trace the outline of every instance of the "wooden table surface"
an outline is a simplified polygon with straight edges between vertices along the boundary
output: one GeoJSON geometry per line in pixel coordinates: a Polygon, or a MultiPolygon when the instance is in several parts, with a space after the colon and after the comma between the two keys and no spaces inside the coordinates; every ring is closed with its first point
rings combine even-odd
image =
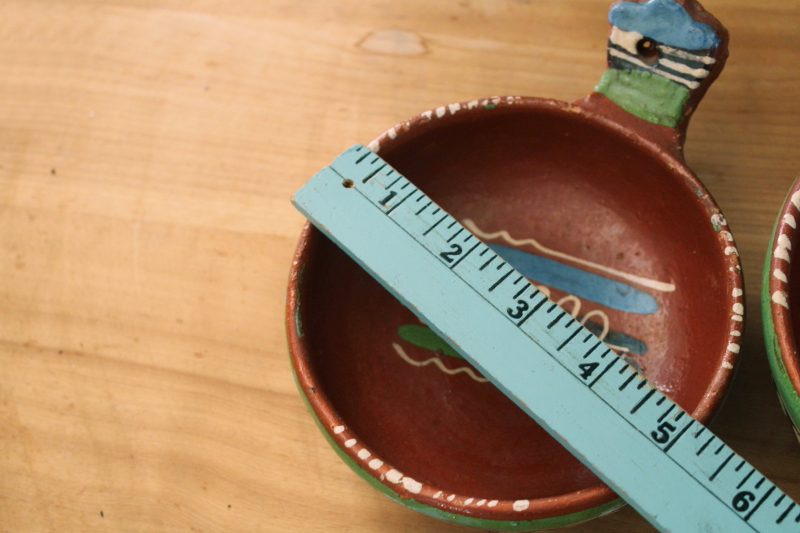
{"type": "MultiPolygon", "coordinates": [[[[605,67],[608,0],[108,0],[5,0],[0,3],[0,499],[0,532],[261,532],[265,531],[432,532],[470,531],[413,512],[383,497],[347,469],[320,435],[296,391],[287,354],[283,317],[287,274],[303,218],[289,204],[291,193],[349,144],[368,141],[406,117],[443,104],[499,94],[575,99],[589,93],[605,67]]],[[[706,5],[732,34],[728,66],[693,117],[686,148],[687,161],[719,202],[737,239],[746,277],[747,327],[739,376],[714,426],[718,434],[792,496],[800,499],[800,448],[778,403],[765,359],[759,301],[761,267],[774,218],[800,166],[800,3],[796,0],[707,0],[706,5]]],[[[615,514],[571,529],[576,532],[642,532],[655,530],[628,507],[615,514]]]]}

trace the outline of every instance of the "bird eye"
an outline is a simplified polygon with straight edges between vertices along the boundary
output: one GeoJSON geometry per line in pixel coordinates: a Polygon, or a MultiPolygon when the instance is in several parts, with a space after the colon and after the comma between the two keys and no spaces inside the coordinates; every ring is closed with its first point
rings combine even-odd
{"type": "Polygon", "coordinates": [[[643,38],[637,42],[636,47],[637,52],[640,58],[649,63],[653,62],[657,59],[659,52],[657,44],[653,39],[647,38],[643,38]]]}

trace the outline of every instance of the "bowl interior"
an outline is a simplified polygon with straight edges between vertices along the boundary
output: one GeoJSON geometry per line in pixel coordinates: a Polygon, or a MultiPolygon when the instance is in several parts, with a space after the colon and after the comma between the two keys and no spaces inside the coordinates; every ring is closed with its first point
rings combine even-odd
{"type": "MultiPolygon", "coordinates": [[[[380,156],[473,231],[562,305],[638,365],[649,379],[691,413],[695,411],[717,377],[726,352],[731,309],[727,262],[718,234],[700,200],[703,194],[686,173],[614,129],[554,106],[507,107],[453,115],[444,120],[418,124],[381,147],[380,156]]],[[[453,354],[409,311],[325,237],[314,229],[310,230],[300,298],[303,338],[308,360],[304,361],[326,404],[375,455],[421,483],[451,493],[501,500],[552,498],[603,485],[600,480],[464,361],[453,354]]],[[[614,499],[610,490],[600,499],[614,499]]]]}

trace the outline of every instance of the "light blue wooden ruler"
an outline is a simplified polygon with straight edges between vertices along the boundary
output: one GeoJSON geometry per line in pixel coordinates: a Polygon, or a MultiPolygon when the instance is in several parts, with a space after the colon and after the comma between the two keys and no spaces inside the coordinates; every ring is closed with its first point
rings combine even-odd
{"type": "Polygon", "coordinates": [[[679,533],[800,532],[800,507],[707,429],[670,400],[565,312],[418,189],[365,147],[357,145],[342,153],[295,194],[292,203],[309,219],[523,409],[661,531],[679,533]]]}

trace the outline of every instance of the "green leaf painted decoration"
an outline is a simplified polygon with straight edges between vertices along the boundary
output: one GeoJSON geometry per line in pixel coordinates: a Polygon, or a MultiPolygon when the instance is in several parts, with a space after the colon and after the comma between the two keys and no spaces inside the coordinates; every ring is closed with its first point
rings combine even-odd
{"type": "Polygon", "coordinates": [[[416,346],[431,350],[439,353],[460,359],[464,359],[450,345],[427,326],[409,324],[398,327],[397,334],[404,340],[416,346]]]}

